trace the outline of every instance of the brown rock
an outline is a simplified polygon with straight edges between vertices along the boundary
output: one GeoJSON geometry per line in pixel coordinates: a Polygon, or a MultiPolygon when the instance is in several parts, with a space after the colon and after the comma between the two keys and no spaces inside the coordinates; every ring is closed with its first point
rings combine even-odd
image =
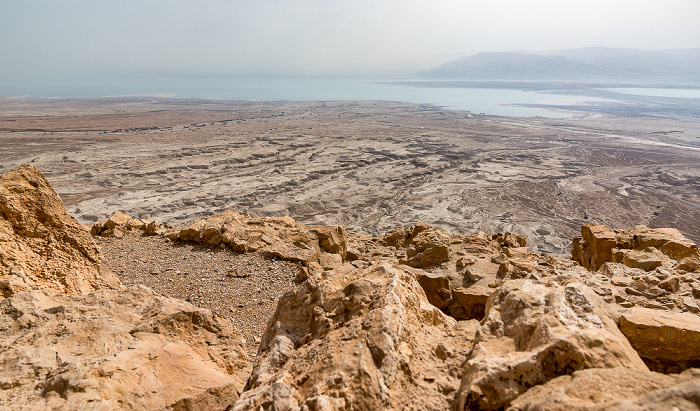
{"type": "Polygon", "coordinates": [[[235,402],[243,386],[248,368],[242,337],[232,327],[230,322],[207,310],[197,308],[187,303],[158,296],[143,286],[120,290],[102,290],[79,296],[58,295],[50,296],[40,291],[20,292],[0,302],[0,362],[4,365],[0,369],[0,407],[7,409],[199,409],[223,410],[235,402]]]}
{"type": "Polygon", "coordinates": [[[323,249],[329,253],[339,255],[344,259],[347,255],[347,248],[348,236],[343,226],[306,226],[306,228],[317,236],[321,247],[323,249]]]}
{"type": "Polygon", "coordinates": [[[630,268],[639,268],[645,271],[651,271],[662,265],[662,261],[661,257],[652,252],[632,250],[621,250],[615,249],[613,252],[613,256],[614,262],[621,263],[630,268]]]}
{"type": "Polygon", "coordinates": [[[424,291],[429,302],[435,306],[442,310],[446,309],[453,299],[451,283],[449,278],[442,274],[430,273],[419,270],[410,270],[415,274],[418,281],[424,291]]]}
{"type": "Polygon", "coordinates": [[[476,340],[472,356],[466,363],[456,405],[456,409],[496,409],[509,406],[510,402],[533,386],[544,383],[559,376],[569,374],[581,369],[624,367],[646,370],[647,368],[603,308],[604,304],[596,294],[583,284],[572,282],[559,286],[547,287],[529,280],[516,280],[507,282],[489,298],[486,315],[476,335],[476,340]]]}
{"type": "Polygon", "coordinates": [[[51,293],[86,293],[96,289],[118,285],[118,280],[101,265],[97,247],[86,228],[69,215],[59,197],[39,170],[30,165],[26,164],[1,176],[0,177],[0,239],[0,281],[3,285],[3,295],[7,296],[21,289],[41,289],[51,293]]]}
{"type": "Polygon", "coordinates": [[[477,286],[466,288],[455,288],[452,293],[454,299],[453,303],[449,306],[451,315],[459,320],[475,319],[480,321],[485,316],[485,309],[488,298],[493,292],[493,290],[477,286]]]}
{"type": "Polygon", "coordinates": [[[679,375],[668,375],[635,369],[620,368],[610,369],[590,369],[577,371],[570,375],[561,376],[546,383],[532,388],[512,402],[509,410],[516,411],[544,410],[553,411],[628,410],[696,410],[700,393],[700,370],[689,370],[679,375]]]}
{"type": "Polygon", "coordinates": [[[451,237],[447,232],[433,227],[427,224],[418,223],[413,226],[388,232],[382,239],[383,243],[394,247],[398,249],[405,249],[406,258],[400,262],[418,268],[423,268],[437,265],[449,260],[451,251],[450,247],[451,237]]]}
{"type": "Polygon", "coordinates": [[[597,271],[603,263],[613,261],[612,256],[612,250],[617,247],[616,237],[615,233],[606,226],[602,225],[590,225],[588,224],[581,227],[582,236],[574,238],[572,250],[572,260],[579,262],[584,267],[592,271],[597,271]]]}
{"type": "Polygon", "coordinates": [[[638,307],[622,314],[620,318],[620,329],[647,364],[652,370],[661,371],[678,372],[689,367],[694,367],[700,364],[700,317],[694,314],[662,311],[638,307]]]}
{"type": "Polygon", "coordinates": [[[371,409],[402,410],[406,409],[443,410],[448,408],[459,382],[460,365],[471,348],[474,328],[467,322],[457,323],[428,302],[413,273],[387,264],[378,264],[362,269],[356,269],[349,265],[311,278],[295,291],[283,297],[261,343],[257,362],[246,388],[233,410],[265,409],[371,409]]]}

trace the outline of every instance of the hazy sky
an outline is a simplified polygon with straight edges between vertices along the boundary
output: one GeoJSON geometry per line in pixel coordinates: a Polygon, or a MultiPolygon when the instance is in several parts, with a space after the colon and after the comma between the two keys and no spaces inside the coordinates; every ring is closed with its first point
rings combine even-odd
{"type": "Polygon", "coordinates": [[[351,75],[380,76],[403,75],[430,68],[465,55],[483,51],[547,50],[593,46],[624,47],[648,49],[679,48],[700,48],[700,0],[293,0],[44,0],[0,0],[0,74],[7,79],[21,75],[69,74],[191,75],[351,75]]]}

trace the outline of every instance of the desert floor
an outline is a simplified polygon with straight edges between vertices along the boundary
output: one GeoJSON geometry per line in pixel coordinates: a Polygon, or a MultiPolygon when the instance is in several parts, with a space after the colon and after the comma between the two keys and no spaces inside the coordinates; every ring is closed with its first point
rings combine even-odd
{"type": "Polygon", "coordinates": [[[693,241],[700,242],[700,122],[665,119],[597,116],[574,119],[512,118],[476,115],[429,106],[395,102],[245,102],[137,97],[69,100],[0,98],[0,172],[29,161],[45,173],[71,213],[83,223],[103,219],[117,209],[137,217],[181,225],[231,207],[257,216],[288,215],[305,224],[343,224],[349,230],[375,235],[419,221],[461,234],[512,231],[526,235],[534,250],[565,255],[583,223],[600,223],[623,229],[642,223],[651,227],[676,227],[693,241]]]}

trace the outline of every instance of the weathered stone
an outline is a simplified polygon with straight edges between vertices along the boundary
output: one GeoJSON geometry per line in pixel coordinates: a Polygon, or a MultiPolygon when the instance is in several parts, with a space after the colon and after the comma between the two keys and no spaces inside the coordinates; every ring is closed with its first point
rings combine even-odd
{"type": "Polygon", "coordinates": [[[676,372],[687,368],[700,366],[700,317],[694,314],[662,311],[638,307],[622,314],[620,318],[620,329],[647,364],[652,370],[676,372]]]}
{"type": "Polygon", "coordinates": [[[343,260],[341,255],[337,254],[333,254],[326,252],[324,252],[319,255],[318,262],[321,267],[325,270],[333,269],[339,267],[343,264],[343,260]]]}
{"type": "Polygon", "coordinates": [[[583,284],[572,282],[550,288],[529,280],[508,281],[488,299],[486,316],[477,332],[475,346],[471,357],[466,363],[456,405],[456,409],[496,409],[508,406],[510,402],[531,387],[581,369],[624,367],[646,370],[647,368],[603,308],[604,304],[596,294],[583,284]]]}
{"type": "Polygon", "coordinates": [[[419,270],[410,270],[415,274],[418,281],[425,293],[430,303],[442,310],[446,309],[453,299],[451,283],[449,278],[442,274],[430,273],[419,270]]]}
{"type": "Polygon", "coordinates": [[[343,226],[306,226],[306,228],[317,236],[321,247],[323,249],[329,253],[339,255],[344,259],[347,255],[347,240],[348,242],[347,234],[343,226]]]}
{"type": "Polygon", "coordinates": [[[459,366],[473,344],[473,329],[468,322],[457,323],[428,302],[422,289],[411,272],[384,263],[357,270],[350,265],[312,277],[294,292],[283,297],[261,343],[257,362],[244,392],[233,410],[268,409],[309,410],[328,409],[443,410],[448,409],[459,382],[459,366]]]}
{"type": "Polygon", "coordinates": [[[662,261],[661,257],[652,252],[632,250],[623,250],[615,249],[613,252],[613,256],[614,262],[621,263],[631,268],[638,268],[648,272],[662,265],[662,261]]]}
{"type": "Polygon", "coordinates": [[[635,369],[620,368],[610,369],[590,369],[577,371],[570,375],[561,376],[546,383],[532,388],[512,402],[509,410],[516,411],[546,410],[551,411],[628,410],[697,410],[700,394],[700,370],[689,370],[679,375],[668,375],[635,369]]]}
{"type": "Polygon", "coordinates": [[[120,282],[101,264],[97,247],[89,232],[68,213],[60,199],[44,176],[33,166],[26,164],[0,176],[0,280],[5,284],[3,294],[10,294],[22,288],[21,284],[25,284],[33,289],[40,289],[53,293],[85,293],[97,289],[116,286],[120,282]],[[11,276],[19,276],[21,280],[12,279],[11,276]],[[10,274],[9,266],[14,267],[10,274]]]}
{"type": "Polygon", "coordinates": [[[414,226],[388,232],[382,239],[385,244],[392,246],[398,249],[405,249],[406,258],[400,262],[406,264],[412,267],[423,268],[438,265],[450,259],[450,250],[451,236],[443,230],[436,229],[429,225],[421,223],[418,223],[414,226]]]}
{"type": "Polygon", "coordinates": [[[488,298],[493,292],[493,290],[477,286],[466,288],[455,288],[452,293],[454,301],[449,307],[451,315],[457,319],[462,320],[474,319],[479,320],[483,319],[485,313],[485,309],[488,298]]]}
{"type": "Polygon", "coordinates": [[[686,257],[679,261],[674,267],[674,269],[681,270],[688,272],[700,272],[700,260],[696,258],[690,257],[686,257]]]}
{"type": "Polygon", "coordinates": [[[612,250],[617,247],[616,237],[615,233],[606,226],[602,225],[590,225],[588,224],[581,227],[582,236],[574,238],[572,249],[572,260],[579,262],[584,267],[592,271],[597,271],[603,263],[613,261],[612,256],[612,250]]]}
{"type": "Polygon", "coordinates": [[[143,286],[119,290],[100,290],[87,295],[72,296],[59,294],[51,296],[37,290],[18,293],[0,302],[0,370],[0,409],[175,409],[187,405],[194,409],[224,410],[236,400],[243,387],[248,368],[242,337],[232,326],[230,322],[208,310],[201,309],[184,302],[158,296],[143,286]]]}

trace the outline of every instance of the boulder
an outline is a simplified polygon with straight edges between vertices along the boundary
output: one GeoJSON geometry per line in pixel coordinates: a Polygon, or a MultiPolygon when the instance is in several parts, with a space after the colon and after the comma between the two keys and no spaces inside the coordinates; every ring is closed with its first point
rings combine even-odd
{"type": "Polygon", "coordinates": [[[636,307],[620,315],[620,329],[647,364],[651,370],[666,372],[679,372],[689,367],[700,367],[700,317],[694,314],[665,311],[636,307]]]}
{"type": "Polygon", "coordinates": [[[696,410],[700,401],[700,370],[692,369],[678,375],[668,375],[642,370],[623,368],[613,368],[611,369],[588,369],[575,372],[571,375],[561,376],[546,383],[532,388],[512,402],[509,410],[514,411],[546,410],[551,411],[628,410],[696,410]]]}
{"type": "Polygon", "coordinates": [[[674,266],[687,258],[689,263],[694,259],[699,259],[700,255],[697,245],[683,236],[677,229],[667,228],[651,229],[642,225],[637,226],[631,230],[611,230],[605,225],[583,225],[582,230],[582,236],[576,237],[573,242],[571,258],[586,268],[592,271],[598,271],[605,262],[618,262],[633,267],[650,271],[661,265],[674,266]]]}
{"type": "Polygon", "coordinates": [[[456,403],[456,409],[496,409],[507,407],[513,400],[533,386],[545,383],[554,378],[588,368],[605,368],[624,367],[647,370],[645,365],[605,311],[604,304],[592,290],[582,284],[570,279],[561,279],[562,284],[553,283],[549,286],[529,280],[509,280],[489,298],[486,310],[486,315],[477,331],[475,345],[471,357],[466,363],[456,403]]]}
{"type": "Polygon", "coordinates": [[[450,313],[455,319],[462,320],[475,319],[481,321],[485,315],[485,309],[488,298],[493,292],[493,290],[477,286],[467,288],[455,288],[452,293],[453,301],[449,307],[450,313]]]}
{"type": "Polygon", "coordinates": [[[451,252],[450,245],[452,236],[444,231],[423,223],[418,223],[413,226],[388,232],[381,241],[386,245],[392,246],[398,249],[403,249],[406,256],[399,261],[404,264],[417,268],[424,268],[438,265],[449,260],[451,252]]]}
{"type": "Polygon", "coordinates": [[[97,247],[89,232],[68,213],[60,198],[40,171],[31,165],[25,164],[18,168],[0,176],[0,286],[5,297],[22,290],[39,289],[52,293],[86,293],[97,289],[117,286],[119,282],[101,263],[97,247]]]}
{"type": "Polygon", "coordinates": [[[613,261],[612,256],[612,250],[617,247],[616,234],[606,226],[586,224],[581,227],[582,235],[574,238],[571,254],[571,259],[578,262],[584,267],[592,271],[597,271],[604,262],[613,261]]]}
{"type": "Polygon", "coordinates": [[[452,289],[449,278],[443,274],[435,273],[430,273],[419,270],[412,270],[424,291],[429,302],[433,305],[442,310],[446,309],[453,299],[452,294],[452,289]]]}
{"type": "Polygon", "coordinates": [[[324,272],[309,279],[295,291],[283,296],[262,340],[257,360],[245,391],[232,409],[237,410],[264,409],[292,410],[371,409],[398,410],[410,409],[447,410],[459,385],[460,366],[471,349],[477,322],[457,322],[429,303],[413,273],[387,263],[379,263],[359,270],[349,264],[335,270],[324,272]]]}
{"type": "Polygon", "coordinates": [[[306,226],[307,229],[318,237],[321,248],[329,253],[340,255],[343,259],[346,258],[348,237],[346,232],[343,226],[320,226],[306,226]]]}
{"type": "Polygon", "coordinates": [[[241,336],[228,321],[208,310],[197,308],[185,302],[159,296],[144,287],[139,286],[118,290],[101,290],[83,295],[47,294],[39,290],[20,292],[0,302],[0,386],[0,409],[168,409],[223,410],[232,405],[242,390],[249,368],[241,336]]]}

